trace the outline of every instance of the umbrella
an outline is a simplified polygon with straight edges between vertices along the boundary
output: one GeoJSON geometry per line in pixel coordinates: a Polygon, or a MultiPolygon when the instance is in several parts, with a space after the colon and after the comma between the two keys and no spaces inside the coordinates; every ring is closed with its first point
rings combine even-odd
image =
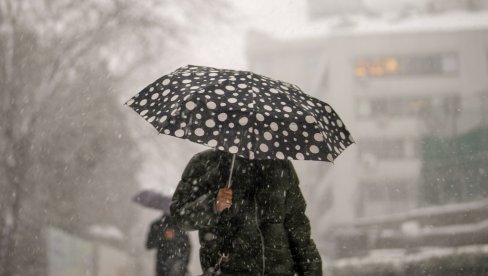
{"type": "Polygon", "coordinates": [[[143,190],[134,196],[132,200],[135,202],[140,204],[145,207],[161,210],[165,211],[169,211],[171,203],[171,198],[169,197],[164,196],[161,194],[157,192],[150,190],[143,190]]]}
{"type": "Polygon", "coordinates": [[[181,138],[234,154],[244,158],[253,159],[286,159],[332,161],[354,141],[344,124],[330,105],[302,92],[298,86],[247,71],[220,69],[202,66],[188,65],[158,79],[129,100],[126,104],[154,126],[160,133],[181,138]]]}

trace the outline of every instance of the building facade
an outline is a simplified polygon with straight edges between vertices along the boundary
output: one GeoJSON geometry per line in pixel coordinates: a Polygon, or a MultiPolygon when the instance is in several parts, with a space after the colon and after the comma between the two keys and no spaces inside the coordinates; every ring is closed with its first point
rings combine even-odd
{"type": "Polygon", "coordinates": [[[403,212],[428,204],[422,194],[423,155],[422,150],[425,137],[448,138],[466,133],[483,125],[483,110],[487,109],[484,91],[488,91],[488,28],[483,27],[439,30],[429,25],[415,30],[388,28],[377,31],[350,31],[338,32],[307,38],[285,39],[274,39],[261,34],[251,34],[249,38],[248,55],[250,68],[254,71],[279,79],[298,84],[305,92],[329,103],[334,107],[350,130],[357,143],[349,148],[339,157],[334,166],[318,174],[316,168],[321,166],[314,163],[296,163],[300,171],[311,171],[302,176],[310,206],[314,206],[311,217],[319,224],[348,223],[359,217],[372,217],[403,212]]]}

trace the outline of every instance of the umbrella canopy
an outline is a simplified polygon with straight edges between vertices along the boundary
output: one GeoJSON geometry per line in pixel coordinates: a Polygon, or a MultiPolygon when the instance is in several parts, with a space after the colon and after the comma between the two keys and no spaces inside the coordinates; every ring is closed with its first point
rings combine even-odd
{"type": "Polygon", "coordinates": [[[331,162],[354,141],[342,121],[330,105],[302,92],[298,86],[273,79],[247,71],[240,71],[188,65],[160,78],[145,88],[126,103],[157,129],[161,133],[185,139],[250,159],[281,159],[318,160],[331,162]]]}
{"type": "Polygon", "coordinates": [[[137,194],[133,197],[133,201],[140,204],[145,207],[161,210],[169,212],[171,203],[171,198],[169,197],[164,196],[161,194],[157,192],[150,190],[143,190],[137,194]]]}

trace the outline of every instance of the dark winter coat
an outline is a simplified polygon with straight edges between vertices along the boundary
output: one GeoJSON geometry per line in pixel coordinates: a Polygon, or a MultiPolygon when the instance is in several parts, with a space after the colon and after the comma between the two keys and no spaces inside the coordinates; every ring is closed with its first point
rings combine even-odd
{"type": "Polygon", "coordinates": [[[218,190],[225,185],[229,174],[231,155],[220,151],[208,150],[194,156],[186,167],[181,180],[174,194],[171,211],[176,222],[187,230],[198,230],[201,245],[200,256],[202,267],[205,271],[211,270],[219,258],[219,253],[229,253],[229,260],[221,264],[222,275],[294,275],[295,271],[299,275],[322,275],[321,258],[311,237],[309,221],[305,214],[306,205],[298,184],[298,178],[290,161],[278,160],[250,160],[236,157],[233,180],[233,194],[232,207],[220,214],[215,213],[213,208],[218,190]]]}
{"type": "Polygon", "coordinates": [[[170,215],[163,215],[162,217],[151,223],[150,229],[147,237],[146,246],[147,249],[157,249],[156,262],[156,272],[157,276],[164,276],[168,275],[175,276],[179,276],[186,275],[189,258],[191,249],[188,235],[176,225],[170,215]],[[175,235],[170,239],[168,239],[165,234],[166,231],[171,231],[175,235]]]}

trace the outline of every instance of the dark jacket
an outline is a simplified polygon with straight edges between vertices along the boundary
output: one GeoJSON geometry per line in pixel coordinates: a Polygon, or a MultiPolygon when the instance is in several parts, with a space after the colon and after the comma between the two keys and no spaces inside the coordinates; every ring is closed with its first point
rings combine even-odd
{"type": "Polygon", "coordinates": [[[186,271],[189,259],[191,249],[188,235],[176,225],[170,215],[163,215],[162,217],[152,222],[150,228],[147,238],[146,245],[146,249],[157,249],[156,272],[158,276],[167,275],[178,275],[176,276],[186,275],[186,271]],[[169,231],[175,235],[171,238],[170,234],[165,234],[166,231],[169,231]]]}
{"type": "Polygon", "coordinates": [[[228,262],[223,262],[221,267],[223,275],[292,275],[296,272],[300,275],[322,275],[321,258],[311,237],[309,221],[305,214],[306,204],[298,185],[298,178],[290,161],[278,160],[250,160],[236,157],[233,180],[233,203],[231,208],[219,214],[215,213],[213,208],[218,190],[226,184],[230,169],[231,154],[213,150],[208,150],[194,156],[186,167],[181,180],[173,196],[171,211],[176,222],[187,230],[198,230],[201,245],[200,256],[202,267],[205,271],[212,269],[219,259],[219,253],[229,253],[228,262]]]}

